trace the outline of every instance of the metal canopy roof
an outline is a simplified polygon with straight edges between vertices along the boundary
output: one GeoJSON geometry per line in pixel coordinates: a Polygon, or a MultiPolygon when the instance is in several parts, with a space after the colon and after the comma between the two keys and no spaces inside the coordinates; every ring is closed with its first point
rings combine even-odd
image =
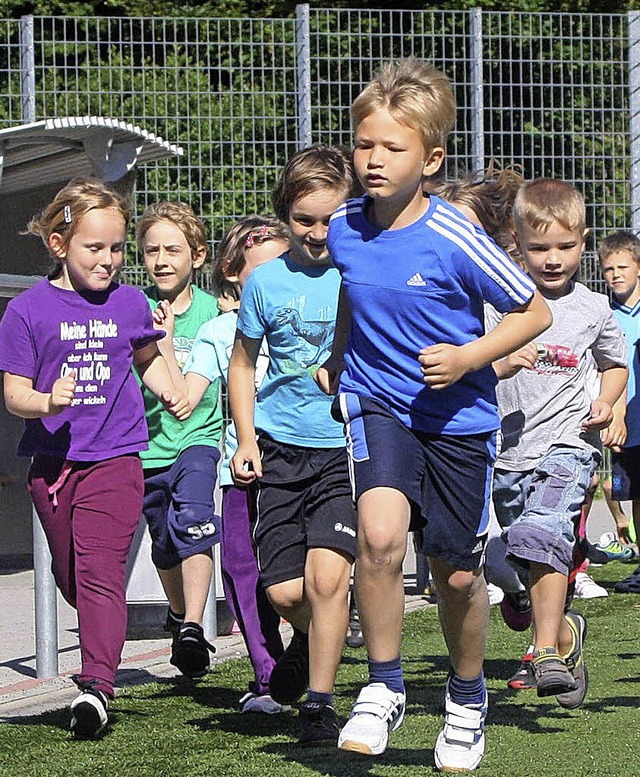
{"type": "Polygon", "coordinates": [[[170,156],[183,155],[183,149],[150,132],[119,119],[91,116],[50,119],[0,130],[0,194],[27,191],[35,187],[67,181],[76,176],[96,176],[110,183],[120,180],[138,164],[160,160],[170,156]]]}

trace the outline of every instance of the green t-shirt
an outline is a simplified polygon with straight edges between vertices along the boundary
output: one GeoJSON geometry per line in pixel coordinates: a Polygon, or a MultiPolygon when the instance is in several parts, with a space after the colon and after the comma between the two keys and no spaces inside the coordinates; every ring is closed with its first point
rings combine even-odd
{"type": "MultiPolygon", "coordinates": [[[[223,423],[219,380],[210,385],[199,404],[188,419],[182,423],[166,410],[162,404],[149,390],[143,387],[145,411],[149,432],[149,449],[140,453],[144,469],[170,467],[184,450],[194,445],[206,445],[217,447],[221,438],[223,423]]],[[[178,364],[182,368],[192,347],[201,324],[217,316],[219,311],[216,298],[192,285],[193,298],[188,310],[175,316],[173,346],[178,364]]],[[[157,307],[159,299],[156,287],[143,289],[152,310],[157,307]]]]}

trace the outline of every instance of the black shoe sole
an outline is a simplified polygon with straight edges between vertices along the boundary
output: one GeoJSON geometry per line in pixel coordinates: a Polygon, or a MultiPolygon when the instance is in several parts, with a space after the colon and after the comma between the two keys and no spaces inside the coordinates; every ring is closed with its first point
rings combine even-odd
{"type": "Polygon", "coordinates": [[[102,726],[98,712],[92,704],[84,703],[80,703],[74,708],[73,713],[76,720],[75,724],[71,729],[72,734],[79,739],[93,739],[101,735],[101,726],[102,726]]]}

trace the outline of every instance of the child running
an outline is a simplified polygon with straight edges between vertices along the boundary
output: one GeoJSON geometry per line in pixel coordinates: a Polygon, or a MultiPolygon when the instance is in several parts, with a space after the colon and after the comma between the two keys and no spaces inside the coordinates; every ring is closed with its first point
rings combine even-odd
{"type": "MultiPolygon", "coordinates": [[[[202,623],[213,571],[212,547],[220,540],[219,519],[215,514],[214,498],[222,423],[219,381],[214,381],[203,393],[197,408],[186,424],[179,423],[148,390],[143,390],[149,435],[149,448],[141,454],[145,478],[144,513],[152,540],[152,560],[157,569],[169,603],[165,629],[173,635],[170,661],[185,677],[198,678],[206,674],[210,665],[209,653],[215,649],[205,639],[202,623]]],[[[177,385],[182,383],[181,371],[201,325],[218,315],[216,298],[193,284],[193,273],[204,265],[207,255],[207,238],[205,226],[189,205],[179,202],[159,202],[149,206],[138,220],[136,227],[137,242],[148,274],[154,285],[144,290],[156,320],[168,334],[159,347],[171,368],[177,385]]]]}
{"type": "Polygon", "coordinates": [[[141,514],[144,484],[139,454],[148,445],[142,398],[131,368],[135,366],[142,381],[178,419],[186,419],[190,413],[186,397],[175,390],[168,368],[155,343],[163,335],[154,328],[148,305],[140,291],[118,284],[115,279],[122,265],[125,236],[130,212],[125,201],[99,181],[75,179],[62,189],[47,208],[28,225],[28,232],[40,236],[56,263],[50,275],[9,303],[0,325],[0,367],[4,372],[4,393],[7,410],[27,420],[17,454],[33,457],[27,484],[51,549],[55,580],[67,602],[77,608],[82,666],[74,680],[82,692],[71,702],[71,730],[76,737],[93,738],[107,726],[109,701],[114,698],[114,683],[126,632],[125,569],[130,547],[141,514]]]}
{"type": "MultiPolygon", "coordinates": [[[[638,380],[640,376],[640,362],[638,352],[638,342],[640,338],[640,239],[631,232],[621,231],[606,236],[598,248],[598,253],[602,274],[612,295],[611,307],[614,315],[624,334],[628,349],[628,367],[629,373],[626,395],[622,395],[614,407],[614,420],[607,432],[606,444],[610,444],[616,434],[622,434],[625,443],[613,446],[611,455],[612,471],[610,499],[614,502],[612,512],[618,523],[620,536],[629,544],[628,522],[619,505],[620,501],[632,500],[632,516],[636,538],[640,538],[640,397],[638,393],[638,380]]],[[[640,593],[640,565],[625,579],[615,584],[614,590],[626,593],[640,593]]],[[[614,536],[612,545],[618,552],[617,557],[633,557],[631,546],[617,547],[614,536]]]]}
{"type": "MultiPolygon", "coordinates": [[[[240,700],[241,712],[259,712],[274,714],[282,711],[282,705],[272,699],[269,690],[269,681],[273,667],[284,651],[279,629],[280,618],[269,602],[260,581],[251,534],[250,518],[255,512],[253,487],[241,488],[234,486],[229,466],[237,445],[237,436],[232,422],[225,430],[224,458],[220,471],[220,484],[223,492],[222,513],[221,567],[226,600],[243,636],[255,674],[248,691],[240,700]]],[[[290,236],[289,227],[274,217],[250,216],[232,226],[218,246],[212,270],[212,286],[215,294],[228,300],[239,300],[245,281],[256,267],[283,254],[289,249],[290,236]]],[[[204,324],[200,328],[184,368],[190,403],[194,410],[211,384],[219,380],[227,382],[229,363],[236,333],[238,311],[233,309],[204,324]]],[[[257,388],[259,388],[268,365],[268,351],[260,349],[255,374],[257,388]]]]}
{"type": "Polygon", "coordinates": [[[596,294],[575,281],[587,235],[584,199],[572,185],[559,180],[539,179],[525,183],[516,197],[513,213],[516,237],[527,271],[553,312],[553,323],[543,337],[493,365],[501,380],[498,391],[503,443],[494,474],[493,500],[500,525],[505,528],[507,558],[528,583],[534,629],[531,663],[538,697],[555,695],[560,705],[571,710],[583,704],[589,680],[582,651],[587,628],[584,615],[567,609],[568,578],[575,565],[575,534],[601,455],[600,432],[612,422],[612,408],[624,390],[627,376],[625,342],[604,295],[596,294]],[[597,395],[592,394],[595,369],[602,374],[597,395]]]}
{"type": "Polygon", "coordinates": [[[336,744],[340,727],[332,703],[335,678],[344,642],[348,618],[347,598],[351,565],[356,555],[356,517],[351,495],[344,437],[341,426],[330,417],[330,399],[320,391],[313,377],[319,365],[327,358],[333,337],[340,279],[332,264],[326,241],[329,217],[353,190],[354,176],[349,158],[339,149],[316,144],[296,153],[287,163],[272,195],[276,215],[290,227],[293,239],[290,252],[255,269],[244,285],[229,375],[231,409],[238,435],[238,449],[231,462],[232,475],[240,487],[256,483],[258,494],[254,534],[261,580],[275,609],[294,626],[293,639],[271,673],[270,694],[279,704],[292,704],[308,689],[307,697],[300,709],[302,745],[336,744]],[[255,366],[265,337],[269,353],[269,368],[256,397],[255,390],[255,366]]]}
{"type": "Polygon", "coordinates": [[[366,196],[345,203],[330,220],[328,247],[342,278],[344,291],[331,361],[318,377],[327,390],[340,374],[345,339],[344,365],[334,409],[346,426],[352,478],[358,510],[359,549],[355,575],[357,600],[369,659],[369,683],[361,692],[338,741],[342,749],[375,755],[385,751],[389,732],[400,726],[406,707],[400,652],[404,607],[403,563],[407,531],[426,523],[425,548],[437,587],[440,618],[451,662],[445,697],[445,720],[435,746],[435,766],[446,771],[474,771],[483,757],[487,695],[482,671],[489,607],[481,566],[488,520],[488,495],[498,422],[492,361],[522,346],[550,324],[549,312],[530,281],[495,244],[456,209],[439,198],[423,194],[425,179],[435,174],[443,163],[445,142],[455,119],[455,104],[449,78],[428,63],[412,59],[385,64],[351,106],[355,134],[354,166],[366,196]],[[483,300],[508,314],[492,334],[483,333],[483,300]]]}

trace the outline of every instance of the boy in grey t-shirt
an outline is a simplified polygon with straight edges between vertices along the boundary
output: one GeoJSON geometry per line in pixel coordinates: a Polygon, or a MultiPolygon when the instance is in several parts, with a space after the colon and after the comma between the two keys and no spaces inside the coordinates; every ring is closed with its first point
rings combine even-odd
{"type": "Polygon", "coordinates": [[[554,322],[538,341],[494,364],[499,379],[498,401],[502,422],[503,445],[495,467],[493,499],[498,519],[505,530],[507,559],[528,579],[534,626],[532,665],[538,696],[555,695],[562,707],[575,708],[583,702],[588,687],[582,647],[587,627],[583,616],[570,610],[563,614],[580,510],[601,457],[600,431],[612,422],[612,406],[625,388],[627,376],[625,340],[604,296],[593,292],[572,279],[579,267],[586,237],[584,200],[574,187],[559,180],[539,179],[523,185],[513,206],[516,237],[528,272],[552,311],[554,322]],[[594,362],[601,375],[599,391],[593,392],[594,362]]]}

